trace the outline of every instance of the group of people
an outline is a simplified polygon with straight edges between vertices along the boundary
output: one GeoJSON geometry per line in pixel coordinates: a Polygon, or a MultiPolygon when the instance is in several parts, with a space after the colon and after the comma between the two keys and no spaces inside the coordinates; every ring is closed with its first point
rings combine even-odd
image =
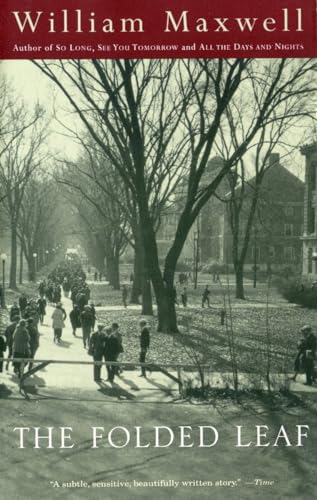
{"type": "MultiPolygon", "coordinates": [[[[206,285],[203,291],[202,297],[202,301],[201,303],[203,309],[207,303],[208,308],[210,308],[210,297],[211,291],[210,293],[209,285],[206,285]]],[[[185,309],[188,305],[188,294],[187,289],[185,286],[180,293],[181,303],[185,309]]],[[[174,289],[174,294],[175,304],[178,305],[177,294],[175,287],[174,289]]]]}
{"type": "MultiPolygon", "coordinates": [[[[122,336],[120,332],[118,323],[114,322],[111,327],[108,328],[101,324],[97,324],[97,331],[92,334],[90,339],[88,352],[98,364],[94,364],[94,382],[101,382],[101,375],[102,361],[111,362],[117,362],[120,354],[124,352],[122,341],[122,336]]],[[[139,321],[140,327],[140,363],[146,363],[146,354],[150,345],[150,334],[149,329],[145,320],[139,321]]],[[[106,364],[108,379],[108,381],[113,382],[115,376],[120,374],[120,368],[116,365],[106,364]]],[[[146,366],[141,366],[141,376],[146,377],[146,366]]]]}
{"type": "MultiPolygon", "coordinates": [[[[46,302],[44,298],[40,296],[38,300],[28,300],[24,293],[19,297],[19,303],[15,302],[10,309],[10,323],[6,328],[0,339],[0,372],[3,372],[3,358],[6,351],[8,359],[13,358],[17,359],[26,358],[34,358],[36,352],[39,347],[39,334],[38,323],[42,324],[46,311],[46,302]]],[[[20,378],[22,374],[21,363],[17,361],[13,363],[14,371],[20,378]]],[[[6,364],[6,370],[10,369],[8,361],[6,364]]],[[[32,370],[32,363],[30,363],[28,368],[32,370]]]]}

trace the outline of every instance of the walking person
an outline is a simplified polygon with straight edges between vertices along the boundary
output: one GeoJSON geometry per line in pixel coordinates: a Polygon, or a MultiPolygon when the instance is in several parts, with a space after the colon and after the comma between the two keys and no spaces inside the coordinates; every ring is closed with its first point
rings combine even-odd
{"type": "Polygon", "coordinates": [[[0,335],[0,373],[4,372],[3,371],[3,361],[4,353],[6,350],[7,346],[6,339],[4,335],[0,335]]]}
{"type": "Polygon", "coordinates": [[[52,323],[54,334],[54,342],[59,343],[61,339],[62,335],[62,331],[65,326],[64,320],[66,319],[66,314],[64,310],[62,310],[62,304],[58,303],[55,308],[52,315],[53,323],[52,323]]]}
{"type": "MultiPolygon", "coordinates": [[[[139,359],[141,363],[145,363],[146,361],[146,355],[150,345],[150,335],[146,320],[140,320],[139,324],[140,326],[140,355],[139,359]]],[[[139,376],[146,377],[146,368],[143,366],[141,366],[141,375],[139,376]]]]}
{"type": "MultiPolygon", "coordinates": [[[[97,327],[97,331],[92,334],[90,338],[89,345],[89,354],[93,356],[94,361],[102,361],[104,355],[105,349],[105,341],[106,337],[103,331],[103,325],[98,323],[97,327]]],[[[94,364],[94,368],[93,373],[95,382],[101,382],[101,372],[102,364],[94,364]]]]}
{"type": "Polygon", "coordinates": [[[312,385],[315,379],[314,368],[314,362],[316,353],[317,341],[316,337],[312,332],[312,328],[308,325],[306,325],[301,328],[301,332],[302,332],[304,336],[303,349],[303,357],[304,367],[306,375],[306,380],[305,385],[312,385]]]}
{"type": "Polygon", "coordinates": [[[188,298],[187,294],[187,290],[185,286],[181,294],[181,299],[183,307],[186,308],[187,306],[188,298]]]}
{"type": "Polygon", "coordinates": [[[128,291],[126,286],[125,283],[122,287],[122,300],[124,308],[128,308],[127,307],[128,291]]]}
{"type": "Polygon", "coordinates": [[[97,320],[96,315],[96,311],[95,306],[93,302],[90,302],[90,306],[92,317],[92,326],[91,330],[94,331],[95,328],[96,318],[97,320]]]}
{"type": "Polygon", "coordinates": [[[76,305],[75,304],[72,310],[69,315],[70,321],[72,326],[72,330],[73,336],[76,336],[76,330],[81,327],[80,315],[81,313],[79,307],[76,305]]]}
{"type": "MultiPolygon", "coordinates": [[[[106,331],[104,355],[106,361],[115,361],[116,363],[119,353],[119,343],[116,336],[113,332],[111,328],[107,328],[106,331]]],[[[113,382],[116,372],[116,366],[111,365],[107,365],[108,380],[111,384],[113,382]]]]}
{"type": "Polygon", "coordinates": [[[93,321],[93,317],[91,309],[89,306],[85,306],[83,311],[81,312],[80,316],[80,320],[82,328],[83,338],[83,344],[85,349],[89,349],[89,344],[90,336],[92,328],[93,321]]]}
{"type": "Polygon", "coordinates": [[[17,316],[20,316],[20,309],[17,303],[18,302],[14,302],[10,309],[10,321],[13,321],[13,318],[17,316]]]}
{"type": "MultiPolygon", "coordinates": [[[[27,321],[27,328],[30,338],[30,358],[34,359],[37,350],[39,346],[39,334],[38,330],[33,321],[33,318],[29,318],[27,321]]],[[[32,362],[29,363],[29,368],[27,369],[31,370],[33,366],[32,362]]]]}
{"type": "Polygon", "coordinates": [[[294,366],[294,374],[292,378],[293,381],[296,381],[297,375],[304,372],[304,363],[303,359],[304,353],[304,349],[305,341],[303,333],[301,328],[300,332],[302,336],[297,345],[297,348],[298,352],[295,359],[294,366]]]}
{"type": "Polygon", "coordinates": [[[210,298],[209,300],[210,292],[209,287],[207,284],[203,292],[202,301],[202,307],[203,309],[206,303],[208,304],[208,308],[210,308],[210,298]]]}
{"type": "MultiPolygon", "coordinates": [[[[118,342],[118,353],[117,360],[118,362],[119,355],[123,353],[124,351],[122,341],[122,334],[121,334],[119,329],[119,325],[117,322],[113,322],[111,328],[113,333],[116,337],[118,342]]],[[[117,375],[118,375],[124,371],[118,366],[115,366],[115,371],[117,375]]]]}
{"type": "Polygon", "coordinates": [[[24,317],[24,313],[26,306],[27,308],[28,301],[26,296],[23,292],[19,298],[19,305],[21,317],[24,317]]]}
{"type": "MultiPolygon", "coordinates": [[[[13,354],[13,335],[16,328],[20,320],[20,316],[15,316],[17,317],[14,317],[12,322],[6,329],[4,333],[4,335],[6,339],[6,343],[8,350],[8,354],[7,358],[9,359],[12,358],[13,354]]],[[[9,363],[7,360],[6,367],[7,372],[9,368],[9,363]]]]}
{"type": "MultiPolygon", "coordinates": [[[[17,359],[20,358],[30,358],[30,337],[26,327],[27,323],[25,319],[21,319],[18,324],[13,335],[13,358],[17,359]]],[[[14,371],[20,379],[23,374],[23,370],[20,362],[15,360],[13,364],[14,368],[14,371]]]]}
{"type": "Polygon", "coordinates": [[[40,296],[40,297],[37,301],[39,317],[39,319],[42,326],[44,321],[44,317],[46,314],[46,308],[47,304],[46,299],[42,296],[40,296]]]}

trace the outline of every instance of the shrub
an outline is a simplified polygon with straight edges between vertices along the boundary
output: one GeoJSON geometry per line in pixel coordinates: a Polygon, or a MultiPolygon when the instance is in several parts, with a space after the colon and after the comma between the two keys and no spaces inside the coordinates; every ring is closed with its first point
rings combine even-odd
{"type": "Polygon", "coordinates": [[[309,286],[301,284],[298,280],[292,279],[284,279],[279,283],[278,288],[283,297],[290,302],[298,304],[304,307],[313,309],[317,309],[317,288],[309,288],[309,286]]]}

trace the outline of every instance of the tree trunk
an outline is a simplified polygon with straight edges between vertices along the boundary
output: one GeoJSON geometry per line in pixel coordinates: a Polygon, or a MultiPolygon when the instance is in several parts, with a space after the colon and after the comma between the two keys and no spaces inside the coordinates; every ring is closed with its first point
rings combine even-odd
{"type": "Polygon", "coordinates": [[[236,298],[243,299],[245,299],[244,292],[244,273],[243,266],[239,265],[238,265],[236,267],[235,265],[235,270],[236,290],[236,298]]]}
{"type": "Polygon", "coordinates": [[[110,286],[112,286],[114,290],[120,290],[120,284],[119,261],[119,256],[115,255],[115,254],[112,249],[108,249],[106,259],[106,275],[109,282],[110,286]]]}
{"type": "Polygon", "coordinates": [[[153,315],[152,296],[151,283],[146,269],[144,265],[142,280],[142,314],[145,315],[153,315]]]}
{"type": "Polygon", "coordinates": [[[168,293],[167,289],[164,289],[165,292],[156,294],[156,298],[158,310],[158,324],[157,331],[162,332],[177,333],[178,331],[176,312],[175,305],[175,300],[173,294],[168,293]]]}
{"type": "Polygon", "coordinates": [[[12,220],[11,223],[11,258],[10,271],[9,288],[13,289],[17,289],[17,279],[16,281],[17,275],[17,236],[16,221],[12,220]]]}
{"type": "Polygon", "coordinates": [[[21,243],[20,250],[20,258],[19,275],[19,284],[22,285],[23,283],[23,250],[22,245],[21,243]]]}
{"type": "Polygon", "coordinates": [[[33,282],[35,282],[36,278],[35,259],[33,257],[32,253],[30,257],[28,260],[28,270],[29,280],[33,282]]]}
{"type": "Polygon", "coordinates": [[[139,298],[142,293],[142,265],[140,251],[138,247],[137,242],[135,245],[134,260],[133,275],[132,290],[131,288],[130,303],[133,304],[138,304],[140,303],[139,298]]]}

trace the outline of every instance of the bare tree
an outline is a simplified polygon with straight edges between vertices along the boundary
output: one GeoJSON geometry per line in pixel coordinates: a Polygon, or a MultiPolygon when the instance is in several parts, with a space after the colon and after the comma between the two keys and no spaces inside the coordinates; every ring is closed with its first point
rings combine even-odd
{"type": "MultiPolygon", "coordinates": [[[[232,238],[232,258],[236,279],[236,297],[244,300],[244,266],[249,248],[250,242],[256,240],[257,229],[261,226],[262,233],[265,222],[261,213],[267,212],[268,203],[272,204],[269,209],[273,210],[272,197],[268,197],[266,192],[267,186],[263,186],[266,175],[270,170],[278,167],[279,161],[278,156],[272,155],[277,148],[283,151],[284,158],[291,154],[304,141],[305,133],[298,134],[299,130],[308,130],[315,117],[315,102],[312,96],[303,91],[302,95],[293,94],[282,104],[282,110],[278,108],[272,111],[271,118],[265,126],[260,128],[253,140],[246,149],[246,153],[250,153],[248,158],[245,154],[238,159],[234,168],[226,177],[229,191],[228,195],[224,201],[227,205],[226,212],[228,216],[230,230],[232,238]]],[[[249,94],[245,96],[238,95],[236,99],[232,100],[225,113],[225,118],[220,129],[218,149],[226,161],[248,135],[248,131],[257,118],[257,113],[255,109],[247,105],[250,98],[250,93],[257,97],[259,89],[253,84],[249,94]]],[[[254,266],[254,280],[256,284],[256,270],[257,264],[255,259],[254,266]]]]}
{"type": "Polygon", "coordinates": [[[177,331],[177,325],[174,298],[174,277],[177,262],[188,234],[200,211],[213,194],[224,177],[243,155],[259,130],[267,125],[290,97],[306,95],[316,90],[312,73],[316,71],[316,62],[312,60],[297,61],[277,60],[266,62],[245,59],[221,60],[147,61],[143,60],[87,61],[78,60],[53,62],[33,61],[62,91],[78,114],[93,138],[102,149],[119,173],[123,181],[130,190],[137,205],[143,244],[145,249],[147,267],[155,292],[158,309],[158,330],[177,331]],[[226,109],[237,92],[250,92],[250,85],[255,88],[252,105],[256,111],[256,117],[244,138],[225,162],[220,172],[208,183],[201,183],[212,150],[226,109]],[[153,192],[153,185],[159,183],[162,191],[174,189],[183,175],[183,202],[174,239],[165,258],[164,271],[160,269],[153,216],[150,209],[153,192]]]}
{"type": "Polygon", "coordinates": [[[43,110],[37,106],[31,113],[24,104],[18,106],[19,115],[14,107],[9,107],[9,114],[11,121],[11,129],[15,136],[13,141],[11,134],[4,134],[2,145],[2,152],[0,160],[0,182],[2,189],[2,201],[10,221],[11,241],[11,256],[10,277],[9,286],[16,289],[17,251],[17,226],[19,221],[21,205],[23,198],[26,186],[33,173],[41,164],[45,160],[45,156],[41,149],[46,133],[43,122],[43,110]]]}
{"type": "Polygon", "coordinates": [[[40,266],[45,263],[45,251],[51,247],[51,243],[53,236],[57,230],[57,223],[60,215],[58,210],[59,198],[55,183],[46,177],[34,175],[28,182],[25,188],[23,197],[21,202],[17,231],[23,253],[28,265],[29,279],[33,281],[35,278],[36,269],[33,254],[36,253],[38,257],[38,261],[40,266]]]}
{"type": "Polygon", "coordinates": [[[129,225],[119,202],[122,192],[120,179],[116,173],[111,171],[110,167],[106,165],[104,161],[100,165],[101,157],[90,155],[85,152],[84,156],[80,157],[77,162],[64,161],[64,169],[55,174],[56,181],[63,186],[67,193],[69,202],[76,210],[80,225],[84,227],[86,231],[79,231],[80,235],[85,233],[87,241],[84,245],[101,271],[104,272],[104,259],[107,264],[107,273],[110,283],[116,290],[120,289],[119,259],[127,244],[129,232],[129,225]],[[100,182],[95,182],[99,178],[98,171],[107,172],[108,190],[100,189],[100,182]]]}

